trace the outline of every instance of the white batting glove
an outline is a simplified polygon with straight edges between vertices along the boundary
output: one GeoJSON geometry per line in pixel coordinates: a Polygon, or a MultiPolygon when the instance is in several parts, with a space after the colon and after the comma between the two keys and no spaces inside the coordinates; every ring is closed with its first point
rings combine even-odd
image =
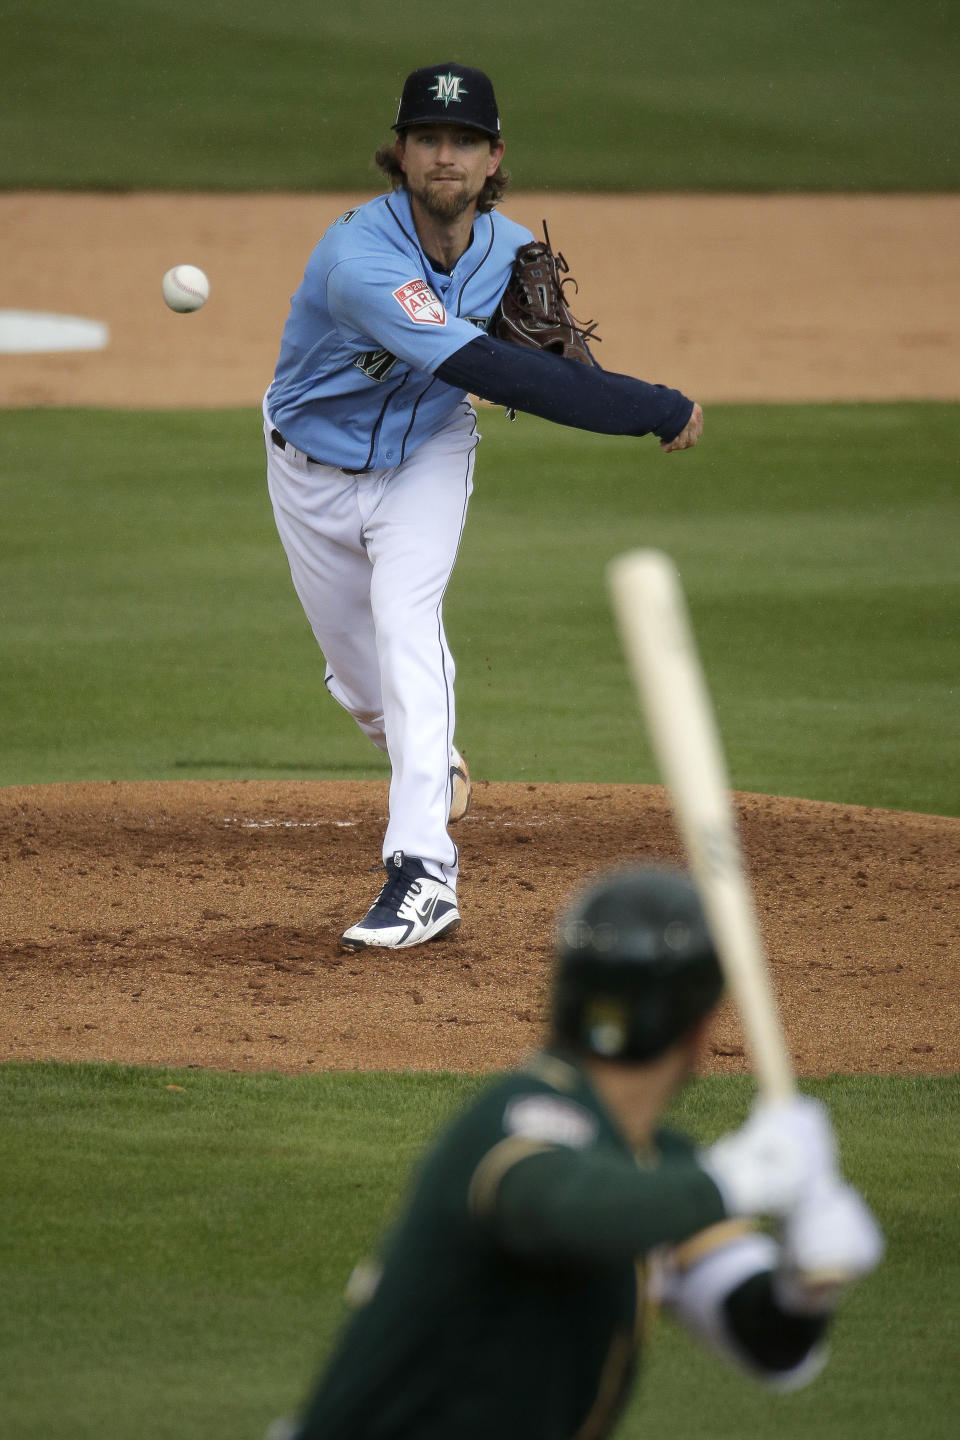
{"type": "Polygon", "coordinates": [[[783,1216],[794,1208],[803,1194],[826,1182],[839,1181],[836,1141],[827,1111],[820,1101],[799,1094],[786,1101],[759,1101],[741,1129],[722,1138],[699,1155],[700,1166],[710,1175],[719,1190],[729,1216],[783,1216]]]}
{"type": "Polygon", "coordinates": [[[868,1206],[853,1186],[842,1182],[824,1183],[802,1198],[786,1219],[783,1228],[781,1258],[774,1279],[774,1293],[782,1308],[799,1313],[814,1314],[834,1309],[843,1290],[875,1269],[883,1256],[885,1245],[882,1233],[868,1206]]]}

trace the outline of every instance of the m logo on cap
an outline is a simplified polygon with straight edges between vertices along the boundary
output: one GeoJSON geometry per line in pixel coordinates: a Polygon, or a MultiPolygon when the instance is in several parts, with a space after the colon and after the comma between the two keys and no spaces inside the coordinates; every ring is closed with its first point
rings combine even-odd
{"type": "Polygon", "coordinates": [[[431,88],[431,92],[438,103],[443,103],[446,108],[452,102],[459,103],[464,95],[469,93],[463,84],[462,77],[449,72],[445,74],[438,74],[435,78],[435,86],[431,88]]]}

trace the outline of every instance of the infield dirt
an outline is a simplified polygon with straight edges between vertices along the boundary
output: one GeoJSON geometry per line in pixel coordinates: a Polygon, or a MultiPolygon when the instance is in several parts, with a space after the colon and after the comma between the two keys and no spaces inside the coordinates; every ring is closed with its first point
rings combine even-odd
{"type": "MultiPolygon", "coordinates": [[[[960,195],[827,196],[725,195],[590,197],[549,193],[510,195],[506,211],[537,234],[546,216],[554,245],[565,254],[580,288],[572,298],[577,316],[598,320],[602,366],[673,384],[703,402],[928,399],[960,399],[960,195]]],[[[0,307],[79,315],[109,323],[111,344],[102,352],[53,355],[0,355],[0,404],[188,408],[258,405],[272,374],[287,305],[314,244],[333,219],[368,195],[39,194],[0,194],[0,232],[5,242],[0,307]],[[186,262],[201,266],[211,279],[211,299],[200,313],[170,313],[161,299],[160,279],[169,266],[186,262]]]]}
{"type": "MultiPolygon", "coordinates": [[[[448,941],[407,952],[341,955],[337,936],[373,898],[386,803],[385,784],[220,782],[13,787],[0,790],[0,1061],[49,1058],[240,1069],[497,1068],[515,1063],[540,1039],[554,910],[588,869],[627,859],[680,859],[663,792],[652,786],[486,784],[478,777],[474,809],[459,828],[463,930],[448,941]]],[[[603,365],[678,384],[703,401],[960,399],[960,196],[717,196],[592,198],[518,195],[508,210],[536,231],[543,214],[582,286],[578,314],[600,320],[603,365]]],[[[359,196],[6,195],[0,197],[0,226],[7,241],[3,305],[107,320],[112,344],[100,353],[0,357],[0,406],[196,407],[257,406],[271,374],[288,299],[318,234],[359,196]],[[179,262],[198,263],[212,278],[212,301],[197,315],[171,315],[160,300],[160,275],[179,262]]],[[[949,1073],[960,1069],[958,820],[742,794],[737,797],[745,846],[797,1070],[949,1073]]],[[[723,1010],[707,1067],[726,1074],[747,1068],[735,1016],[723,1010]]]]}
{"type": "MultiPolygon", "coordinates": [[[[541,1037],[555,908],[591,867],[634,861],[681,859],[663,790],[656,786],[477,784],[473,809],[456,829],[463,867],[460,897],[465,922],[456,937],[408,951],[341,954],[338,936],[362,911],[383,880],[375,870],[386,816],[386,784],[266,782],[21,786],[0,790],[0,913],[4,982],[0,1059],[106,1060],[246,1070],[502,1068],[521,1059],[541,1037]]],[[[960,1069],[957,856],[960,820],[749,795],[737,796],[744,845],[795,1065],[805,1075],[845,1071],[949,1073],[960,1069]]],[[[727,1074],[747,1068],[736,1017],[725,1007],[716,1029],[707,1068],[727,1074]]]]}

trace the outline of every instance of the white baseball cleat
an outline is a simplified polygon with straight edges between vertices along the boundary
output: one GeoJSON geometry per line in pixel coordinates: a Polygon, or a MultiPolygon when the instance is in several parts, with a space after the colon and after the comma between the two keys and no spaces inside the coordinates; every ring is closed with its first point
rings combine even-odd
{"type": "Polygon", "coordinates": [[[386,863],[388,878],[374,903],[362,921],[346,930],[341,937],[341,948],[352,950],[374,947],[406,948],[451,934],[461,925],[455,892],[450,886],[428,875],[420,860],[397,851],[386,863]]]}
{"type": "Polygon", "coordinates": [[[452,747],[450,768],[451,788],[451,801],[447,824],[455,824],[465,816],[470,807],[472,791],[470,776],[466,762],[456,747],[452,747]]]}

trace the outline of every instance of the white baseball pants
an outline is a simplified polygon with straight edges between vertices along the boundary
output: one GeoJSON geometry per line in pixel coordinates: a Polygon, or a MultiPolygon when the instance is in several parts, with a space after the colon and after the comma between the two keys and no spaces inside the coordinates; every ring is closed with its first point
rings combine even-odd
{"type": "Polygon", "coordinates": [[[327,689],[390,760],[389,820],[383,843],[384,859],[399,850],[422,861],[430,874],[456,888],[458,853],[446,827],[451,795],[450,756],[455,732],[454,665],[444,631],[441,606],[457,555],[473,484],[474,451],[479,440],[474,411],[465,402],[446,426],[397,467],[355,475],[314,461],[288,444],[283,449],[271,440],[272,422],[264,412],[268,488],[295,589],[324,656],[327,689]]]}

